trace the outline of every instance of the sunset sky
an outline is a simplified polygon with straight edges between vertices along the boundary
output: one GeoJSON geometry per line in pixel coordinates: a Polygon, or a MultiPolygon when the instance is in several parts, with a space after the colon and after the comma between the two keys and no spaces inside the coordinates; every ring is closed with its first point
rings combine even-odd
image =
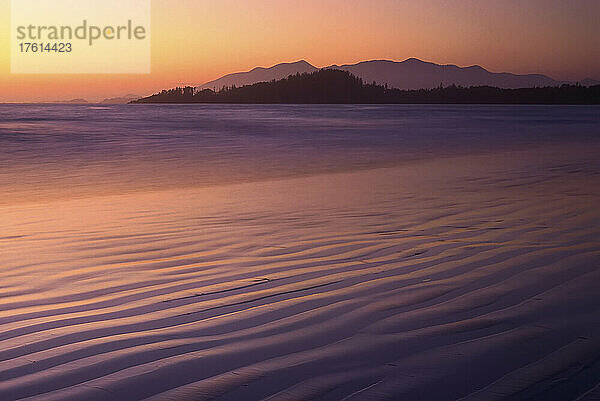
{"type": "Polygon", "coordinates": [[[10,0],[0,0],[0,101],[46,101],[79,98],[94,100],[131,93],[145,95],[161,89],[184,84],[200,84],[228,73],[247,70],[254,67],[304,59],[318,67],[356,62],[371,59],[388,59],[400,61],[412,57],[443,64],[456,64],[462,66],[477,64],[496,72],[543,73],[560,80],[600,79],[600,1],[594,0],[296,0],[152,0],[152,73],[136,75],[26,75],[10,73],[10,0]]]}

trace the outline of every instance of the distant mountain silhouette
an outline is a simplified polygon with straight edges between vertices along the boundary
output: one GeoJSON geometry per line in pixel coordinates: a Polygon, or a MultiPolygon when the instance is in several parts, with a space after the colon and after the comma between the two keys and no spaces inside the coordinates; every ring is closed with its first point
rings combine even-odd
{"type": "Polygon", "coordinates": [[[78,99],[65,100],[52,102],[52,103],[65,104],[86,104],[89,102],[85,99],[81,98],[76,98],[78,99]]]}
{"type": "MultiPolygon", "coordinates": [[[[461,67],[454,65],[441,65],[412,58],[401,62],[385,60],[375,60],[340,66],[335,65],[324,68],[342,70],[347,71],[369,83],[374,82],[400,89],[424,89],[454,85],[467,87],[472,86],[491,86],[501,88],[519,88],[557,86],[568,82],[557,81],[544,75],[538,74],[519,75],[508,73],[493,73],[479,66],[461,67]]],[[[199,86],[198,89],[206,89],[219,90],[224,87],[241,86],[281,79],[293,74],[317,71],[319,69],[304,61],[292,63],[279,64],[269,68],[256,68],[248,72],[230,74],[218,79],[199,86]]],[[[600,83],[589,78],[580,83],[585,86],[593,86],[600,83]]]]}
{"type": "Polygon", "coordinates": [[[473,66],[461,68],[455,65],[440,65],[412,58],[401,62],[397,62],[384,60],[368,61],[352,65],[332,66],[328,68],[344,70],[362,78],[366,82],[373,82],[384,84],[401,89],[425,89],[437,87],[441,84],[445,86],[453,85],[462,86],[491,86],[501,88],[519,88],[553,86],[561,84],[550,77],[538,74],[518,75],[507,73],[492,73],[479,66],[473,66]]]}
{"type": "Polygon", "coordinates": [[[216,80],[208,82],[198,87],[198,89],[211,89],[217,91],[225,87],[250,85],[259,82],[264,82],[282,79],[297,73],[304,73],[316,71],[318,69],[302,59],[301,61],[291,63],[283,63],[267,68],[259,67],[255,68],[250,71],[230,74],[216,80]]]}
{"type": "Polygon", "coordinates": [[[133,94],[128,94],[121,97],[108,98],[101,101],[102,104],[125,104],[129,103],[134,100],[140,99],[142,96],[137,95],[133,94]]]}
{"type": "Polygon", "coordinates": [[[257,83],[240,87],[227,87],[217,92],[210,89],[199,90],[189,86],[166,90],[152,96],[135,101],[132,103],[228,103],[251,104],[418,104],[590,104],[600,104],[600,85],[588,88],[578,85],[568,85],[531,88],[510,89],[485,86],[462,87],[454,85],[430,89],[404,90],[390,88],[386,85],[366,84],[359,78],[346,71],[331,69],[322,69],[311,73],[295,74],[281,80],[257,83]]]}

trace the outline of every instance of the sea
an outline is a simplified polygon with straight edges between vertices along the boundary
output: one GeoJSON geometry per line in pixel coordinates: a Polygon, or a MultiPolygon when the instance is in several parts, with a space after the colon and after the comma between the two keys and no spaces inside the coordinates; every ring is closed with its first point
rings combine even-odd
{"type": "Polygon", "coordinates": [[[418,160],[572,144],[596,144],[600,131],[600,110],[599,106],[471,105],[100,105],[0,104],[0,185],[3,204],[92,195],[222,185],[401,165],[418,160]]]}

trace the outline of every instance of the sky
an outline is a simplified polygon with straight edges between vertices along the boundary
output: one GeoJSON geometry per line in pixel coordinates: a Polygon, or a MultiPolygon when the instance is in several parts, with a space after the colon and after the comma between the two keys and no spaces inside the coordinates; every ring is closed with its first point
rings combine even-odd
{"type": "Polygon", "coordinates": [[[442,64],[455,64],[460,66],[479,65],[493,72],[542,73],[560,80],[579,80],[589,77],[600,80],[600,1],[596,0],[243,0],[152,0],[151,49],[151,74],[10,74],[10,0],[0,0],[0,102],[52,101],[79,98],[95,100],[128,94],[147,95],[163,89],[181,85],[205,83],[228,73],[304,59],[318,67],[377,59],[403,60],[413,57],[442,64]]]}

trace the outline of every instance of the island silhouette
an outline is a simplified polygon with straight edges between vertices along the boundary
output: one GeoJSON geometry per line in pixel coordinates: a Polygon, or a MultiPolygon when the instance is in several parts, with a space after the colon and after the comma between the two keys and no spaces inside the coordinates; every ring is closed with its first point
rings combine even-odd
{"type": "Polygon", "coordinates": [[[440,84],[437,88],[429,89],[406,90],[394,88],[374,82],[366,83],[360,78],[347,71],[335,69],[323,69],[308,73],[297,73],[282,79],[256,83],[239,87],[233,85],[216,91],[211,89],[200,89],[190,86],[164,90],[154,95],[131,102],[134,103],[222,103],[255,104],[600,104],[600,85],[588,87],[577,85],[564,84],[560,86],[552,86],[511,89],[488,86],[473,86],[467,87],[454,85],[446,86],[440,84]]]}

